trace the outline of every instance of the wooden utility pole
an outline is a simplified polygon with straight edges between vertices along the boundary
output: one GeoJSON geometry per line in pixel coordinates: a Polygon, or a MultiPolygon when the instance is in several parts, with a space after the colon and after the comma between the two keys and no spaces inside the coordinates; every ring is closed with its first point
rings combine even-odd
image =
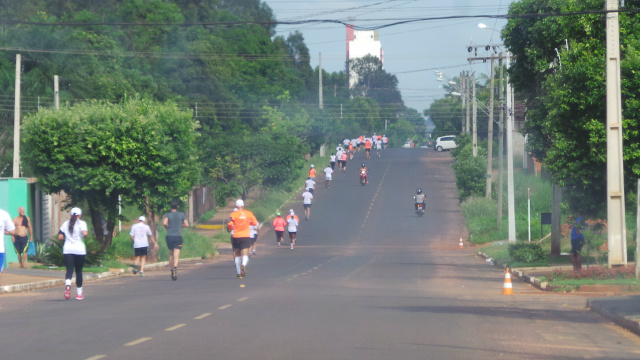
{"type": "Polygon", "coordinates": [[[475,72],[472,76],[472,96],[473,100],[472,107],[472,132],[473,130],[472,139],[472,153],[473,157],[477,157],[477,106],[476,89],[475,72]]]}
{"type": "Polygon", "coordinates": [[[491,60],[490,83],[489,115],[488,124],[488,134],[487,163],[486,186],[485,197],[487,198],[491,198],[492,178],[492,160],[493,130],[494,108],[494,71],[495,59],[492,55],[491,60]]]}
{"type": "Polygon", "coordinates": [[[14,117],[14,132],[13,163],[13,178],[17,178],[20,177],[20,132],[21,126],[20,122],[21,116],[20,117],[21,107],[20,101],[21,95],[21,54],[16,54],[15,87],[14,117]]]}

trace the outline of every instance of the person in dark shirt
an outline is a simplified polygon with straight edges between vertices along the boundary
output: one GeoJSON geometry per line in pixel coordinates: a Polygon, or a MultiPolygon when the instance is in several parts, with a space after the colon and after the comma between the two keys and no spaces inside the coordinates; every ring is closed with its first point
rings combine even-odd
{"type": "Polygon", "coordinates": [[[185,214],[177,211],[179,203],[177,200],[171,200],[171,211],[163,216],[163,225],[167,231],[166,238],[166,243],[169,250],[169,264],[171,271],[171,279],[175,281],[177,278],[177,268],[179,261],[180,252],[183,245],[182,230],[183,227],[189,227],[189,224],[185,214]]]}

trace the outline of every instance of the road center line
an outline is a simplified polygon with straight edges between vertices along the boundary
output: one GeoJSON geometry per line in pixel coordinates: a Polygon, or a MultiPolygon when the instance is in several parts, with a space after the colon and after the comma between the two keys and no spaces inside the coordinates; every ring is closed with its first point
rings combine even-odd
{"type": "Polygon", "coordinates": [[[241,302],[246,300],[250,297],[245,297],[238,299],[239,302],[241,302]]]}
{"type": "Polygon", "coordinates": [[[229,305],[224,305],[218,308],[218,310],[223,310],[232,306],[231,304],[227,304],[229,305]]]}
{"type": "Polygon", "coordinates": [[[149,337],[144,337],[139,339],[138,339],[131,342],[125,344],[125,346],[133,346],[144,342],[153,339],[149,337]]]}
{"type": "Polygon", "coordinates": [[[165,329],[165,331],[173,331],[182,327],[186,326],[186,324],[178,324],[174,326],[169,328],[165,329]]]}
{"type": "Polygon", "coordinates": [[[88,360],[96,360],[101,359],[107,356],[105,355],[98,355],[85,359],[88,360]]]}
{"type": "Polygon", "coordinates": [[[206,313],[202,314],[194,318],[195,319],[202,319],[212,314],[210,313],[206,313]]]}

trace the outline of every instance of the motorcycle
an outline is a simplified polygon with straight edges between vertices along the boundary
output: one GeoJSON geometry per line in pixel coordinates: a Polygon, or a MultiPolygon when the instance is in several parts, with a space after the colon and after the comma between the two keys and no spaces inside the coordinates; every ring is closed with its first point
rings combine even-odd
{"type": "Polygon", "coordinates": [[[424,208],[424,204],[422,203],[417,203],[417,207],[416,214],[421,217],[425,212],[424,208]]]}
{"type": "Polygon", "coordinates": [[[362,170],[360,176],[360,182],[362,186],[363,184],[363,187],[366,183],[366,171],[362,170]]]}

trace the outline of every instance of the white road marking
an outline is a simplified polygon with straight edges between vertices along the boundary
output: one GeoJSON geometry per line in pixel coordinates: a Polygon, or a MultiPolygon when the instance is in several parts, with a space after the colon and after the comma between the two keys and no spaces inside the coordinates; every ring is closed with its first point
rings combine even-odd
{"type": "Polygon", "coordinates": [[[96,360],[101,359],[107,356],[105,355],[98,355],[85,359],[88,360],[96,360]]]}
{"type": "Polygon", "coordinates": [[[238,299],[239,302],[241,302],[246,300],[250,297],[245,297],[238,299]]]}
{"type": "Polygon", "coordinates": [[[169,328],[165,329],[165,331],[173,331],[182,327],[186,326],[186,324],[178,324],[174,326],[169,328]]]}
{"type": "Polygon", "coordinates": [[[133,346],[147,341],[153,339],[149,337],[144,337],[139,339],[138,339],[131,342],[125,344],[125,346],[133,346]]]}
{"type": "Polygon", "coordinates": [[[203,314],[198,316],[193,319],[202,319],[212,314],[210,313],[205,313],[203,314]]]}
{"type": "Polygon", "coordinates": [[[225,305],[218,308],[218,310],[223,310],[232,306],[231,304],[227,304],[229,305],[225,305]]]}

